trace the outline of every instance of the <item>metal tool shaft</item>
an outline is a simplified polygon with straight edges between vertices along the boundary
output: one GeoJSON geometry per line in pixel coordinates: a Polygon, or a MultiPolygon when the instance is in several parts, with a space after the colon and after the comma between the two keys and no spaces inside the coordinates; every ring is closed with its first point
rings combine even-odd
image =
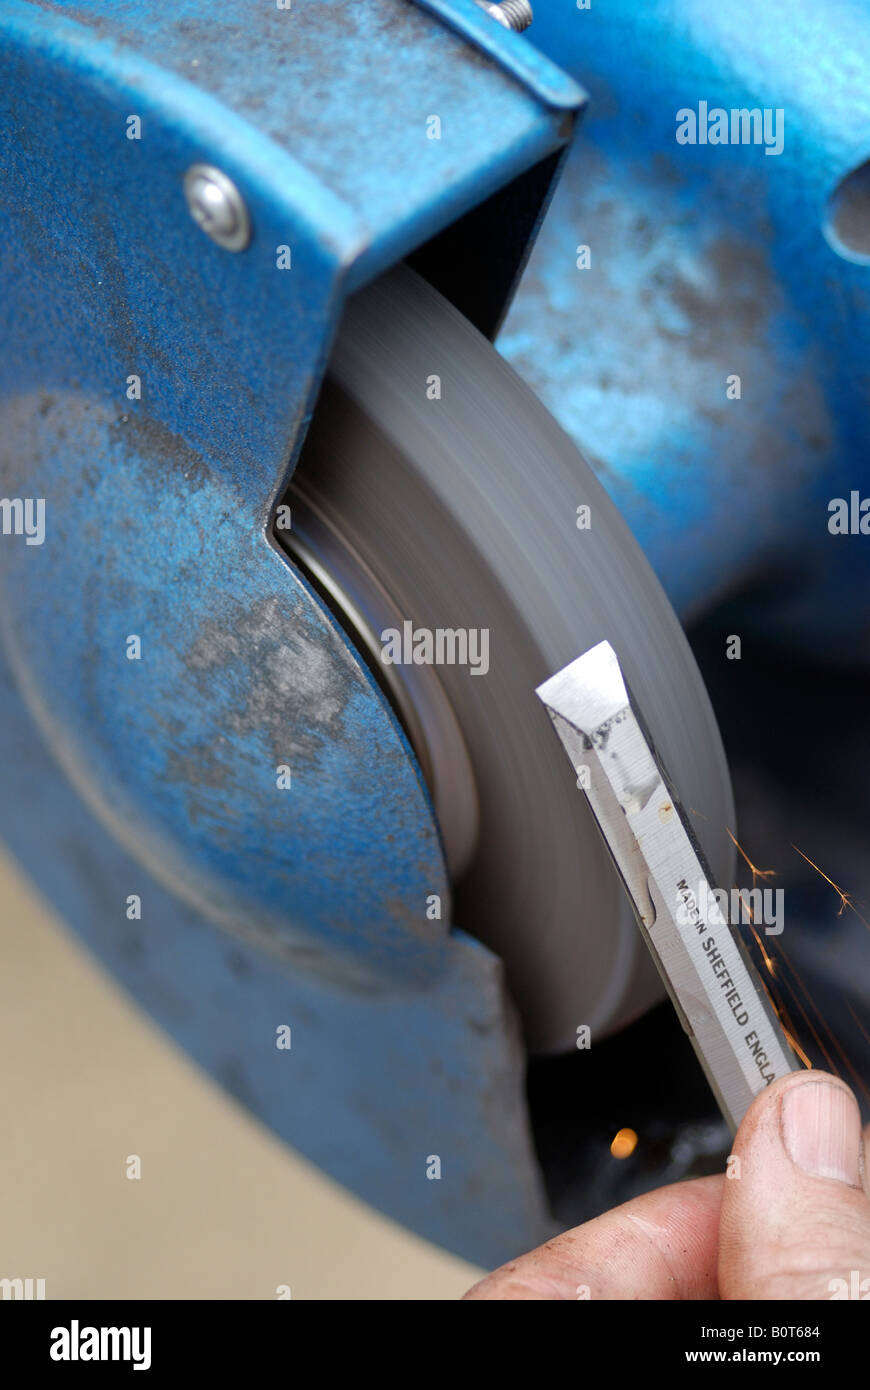
{"type": "Polygon", "coordinates": [[[692,830],[634,707],[615,652],[608,642],[602,642],[541,685],[536,692],[547,708],[632,901],[644,937],[728,1124],[735,1130],[752,1101],[772,1081],[799,1067],[762,984],[734,928],[729,924],[692,830]]]}

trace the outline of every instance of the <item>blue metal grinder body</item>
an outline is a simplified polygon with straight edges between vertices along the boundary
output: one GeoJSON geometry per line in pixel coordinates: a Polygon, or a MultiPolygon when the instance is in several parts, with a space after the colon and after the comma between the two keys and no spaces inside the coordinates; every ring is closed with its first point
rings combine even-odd
{"type": "MultiPolygon", "coordinates": [[[[274,542],[269,524],[298,458],[346,297],[409,256],[470,319],[499,344],[596,462],[679,609],[694,614],[809,529],[818,501],[853,487],[867,364],[864,267],[838,254],[818,229],[820,200],[862,156],[853,92],[821,123],[810,119],[813,57],[787,43],[768,72],[719,35],[711,53],[691,5],[618,6],[623,45],[593,41],[594,16],[566,3],[540,8],[537,50],[466,0],[298,0],[290,10],[245,4],[0,1],[0,405],[3,496],[46,498],[45,544],[4,536],[0,833],[43,893],[143,1008],[251,1112],[332,1176],[402,1223],[482,1264],[495,1264],[553,1230],[527,1116],[524,1047],[498,957],[425,907],[433,894],[449,906],[450,886],[431,797],[396,713],[322,598],[274,542]],[[728,74],[725,105],[774,88],[788,73],[804,124],[783,163],[744,149],[712,177],[703,152],[681,185],[666,165],[673,101],[686,59],[728,74]],[[254,234],[243,254],[229,254],[193,224],[183,194],[184,173],[197,162],[219,167],[243,193],[254,234]],[[741,370],[759,389],[722,466],[723,377],[741,370]],[[662,389],[612,388],[623,334],[638,333],[662,389]],[[621,247],[605,268],[563,275],[590,218],[621,247]],[[605,112],[584,158],[583,131],[563,164],[585,93],[560,62],[600,94],[605,112]],[[631,44],[655,45],[668,62],[630,82],[631,44]],[[748,537],[726,520],[749,497],[758,522],[748,537]],[[780,299],[765,321],[750,311],[769,280],[780,299]],[[727,334],[703,338],[704,321],[730,305],[727,334]],[[432,112],[462,138],[425,142],[432,112]],[[276,769],[292,766],[293,796],[276,792],[276,769]],[[280,1027],[293,1030],[289,1055],[274,1045],[280,1027]],[[443,1177],[426,1181],[426,1161],[437,1153],[443,1177]],[[142,660],[127,660],[131,635],[141,639],[142,660]],[[651,209],[676,230],[658,238],[651,209]],[[697,369],[699,330],[707,347],[706,371],[697,369]],[[529,273],[519,278],[540,226],[529,273]]],[[[797,644],[817,632],[832,608],[830,585],[863,603],[854,563],[820,577],[809,543],[804,578],[778,626],[797,644]]]]}

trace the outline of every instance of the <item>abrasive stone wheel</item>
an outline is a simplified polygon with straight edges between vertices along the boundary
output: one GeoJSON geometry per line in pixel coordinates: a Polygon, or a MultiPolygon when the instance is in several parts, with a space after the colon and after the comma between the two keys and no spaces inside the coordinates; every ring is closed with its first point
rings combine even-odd
{"type": "Polygon", "coordinates": [[[602,638],[614,646],[649,728],[718,881],[731,885],[734,853],[725,828],[734,825],[729,775],[709,699],[680,624],[634,537],[575,446],[488,341],[427,283],[403,267],[350,299],[312,427],[290,493],[293,515],[291,551],[322,590],[390,692],[431,789],[455,886],[452,921],[502,956],[532,1050],[553,1051],[574,1047],[578,1025],[589,1025],[595,1038],[627,1022],[664,993],[608,855],[534,687],[602,638]],[[488,631],[488,664],[472,639],[478,674],[468,665],[384,665],[381,634],[407,621],[416,629],[488,631]],[[589,529],[578,528],[578,507],[589,506],[589,529]]]}

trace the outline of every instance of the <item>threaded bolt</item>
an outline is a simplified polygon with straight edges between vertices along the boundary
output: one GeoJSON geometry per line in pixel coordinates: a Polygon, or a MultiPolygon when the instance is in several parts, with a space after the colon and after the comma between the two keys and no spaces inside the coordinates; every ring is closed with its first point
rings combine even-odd
{"type": "Polygon", "coordinates": [[[529,0],[501,0],[497,3],[490,3],[490,0],[477,0],[478,5],[494,19],[504,27],[517,32],[521,32],[528,28],[533,19],[533,12],[529,0]]]}

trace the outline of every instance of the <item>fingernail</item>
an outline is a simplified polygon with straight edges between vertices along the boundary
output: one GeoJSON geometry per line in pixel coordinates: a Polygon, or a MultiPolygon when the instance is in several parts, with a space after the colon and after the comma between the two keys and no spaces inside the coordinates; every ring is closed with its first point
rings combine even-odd
{"type": "Polygon", "coordinates": [[[786,1091],[781,1110],[784,1144],[793,1162],[807,1174],[817,1177],[833,1178],[854,1187],[861,1187],[859,1160],[861,1145],[861,1126],[860,1113],[854,1097],[842,1087],[820,1081],[803,1083],[786,1091]]]}

